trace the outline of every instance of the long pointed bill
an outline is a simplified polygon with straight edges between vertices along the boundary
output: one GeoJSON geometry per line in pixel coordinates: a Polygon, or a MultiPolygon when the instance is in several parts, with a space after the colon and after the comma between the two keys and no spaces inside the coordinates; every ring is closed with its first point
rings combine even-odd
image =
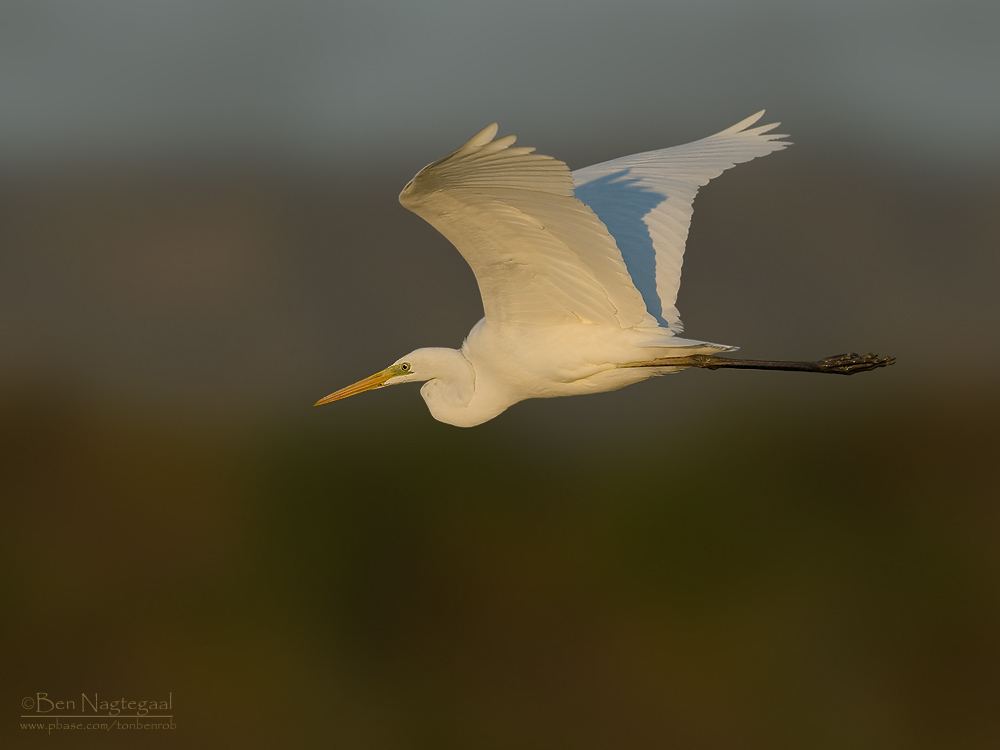
{"type": "Polygon", "coordinates": [[[380,387],[389,379],[398,373],[391,372],[391,367],[335,392],[323,398],[315,403],[314,406],[322,405],[380,387]]]}

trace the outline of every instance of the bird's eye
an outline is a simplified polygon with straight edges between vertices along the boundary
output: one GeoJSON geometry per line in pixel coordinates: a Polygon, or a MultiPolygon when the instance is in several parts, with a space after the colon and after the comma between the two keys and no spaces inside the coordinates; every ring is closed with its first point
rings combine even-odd
{"type": "Polygon", "coordinates": [[[399,365],[400,370],[404,372],[406,372],[410,371],[411,366],[409,362],[404,362],[399,365]]]}

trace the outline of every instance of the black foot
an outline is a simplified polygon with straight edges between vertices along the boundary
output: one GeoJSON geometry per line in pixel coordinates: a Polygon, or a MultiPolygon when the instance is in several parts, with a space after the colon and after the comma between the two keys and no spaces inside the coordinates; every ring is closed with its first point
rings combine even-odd
{"type": "Polygon", "coordinates": [[[849,375],[895,364],[895,357],[881,357],[875,354],[860,355],[856,353],[846,353],[829,357],[819,361],[822,371],[832,373],[849,375]]]}

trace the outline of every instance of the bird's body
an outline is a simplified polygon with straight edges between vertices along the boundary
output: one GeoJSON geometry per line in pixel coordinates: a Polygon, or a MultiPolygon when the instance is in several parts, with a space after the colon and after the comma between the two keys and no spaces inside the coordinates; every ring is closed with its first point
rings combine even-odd
{"type": "MultiPolygon", "coordinates": [[[[613,391],[654,376],[692,367],[762,366],[714,356],[735,347],[679,338],[682,328],[675,304],[685,243],[696,190],[729,167],[785,147],[782,136],[769,133],[777,124],[751,128],[762,112],[714,136],[682,146],[626,157],[572,172],[561,162],[514,145],[513,135],[494,140],[498,126],[486,128],[458,150],[420,171],[399,195],[402,204],[428,221],[455,245],[472,268],[480,288],[485,317],[474,326],[460,350],[433,348],[416,350],[379,373],[321,399],[323,404],[377,387],[424,380],[421,392],[434,418],[466,428],[487,421],[521,400],[613,391]]],[[[809,369],[846,374],[891,363],[887,359],[855,358],[817,363],[770,363],[770,369],[809,369]]]]}
{"type": "Polygon", "coordinates": [[[624,329],[596,324],[527,325],[496,326],[484,317],[471,331],[460,350],[422,349],[403,358],[412,365],[414,374],[437,374],[438,368],[447,371],[447,376],[431,378],[424,383],[421,392],[433,416],[440,421],[459,426],[473,426],[493,418],[515,403],[527,399],[589,394],[617,390],[653,376],[678,371],[681,367],[643,368],[618,366],[624,363],[697,353],[714,353],[732,348],[681,340],[664,329],[624,329]]]}

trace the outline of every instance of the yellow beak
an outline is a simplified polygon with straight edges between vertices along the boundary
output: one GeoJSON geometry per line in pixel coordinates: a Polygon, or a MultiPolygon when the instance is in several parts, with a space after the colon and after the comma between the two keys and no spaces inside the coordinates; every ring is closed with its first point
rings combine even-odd
{"type": "Polygon", "coordinates": [[[388,368],[373,375],[335,392],[323,398],[315,403],[314,406],[322,405],[380,387],[389,379],[398,373],[392,372],[392,368],[388,368]]]}

